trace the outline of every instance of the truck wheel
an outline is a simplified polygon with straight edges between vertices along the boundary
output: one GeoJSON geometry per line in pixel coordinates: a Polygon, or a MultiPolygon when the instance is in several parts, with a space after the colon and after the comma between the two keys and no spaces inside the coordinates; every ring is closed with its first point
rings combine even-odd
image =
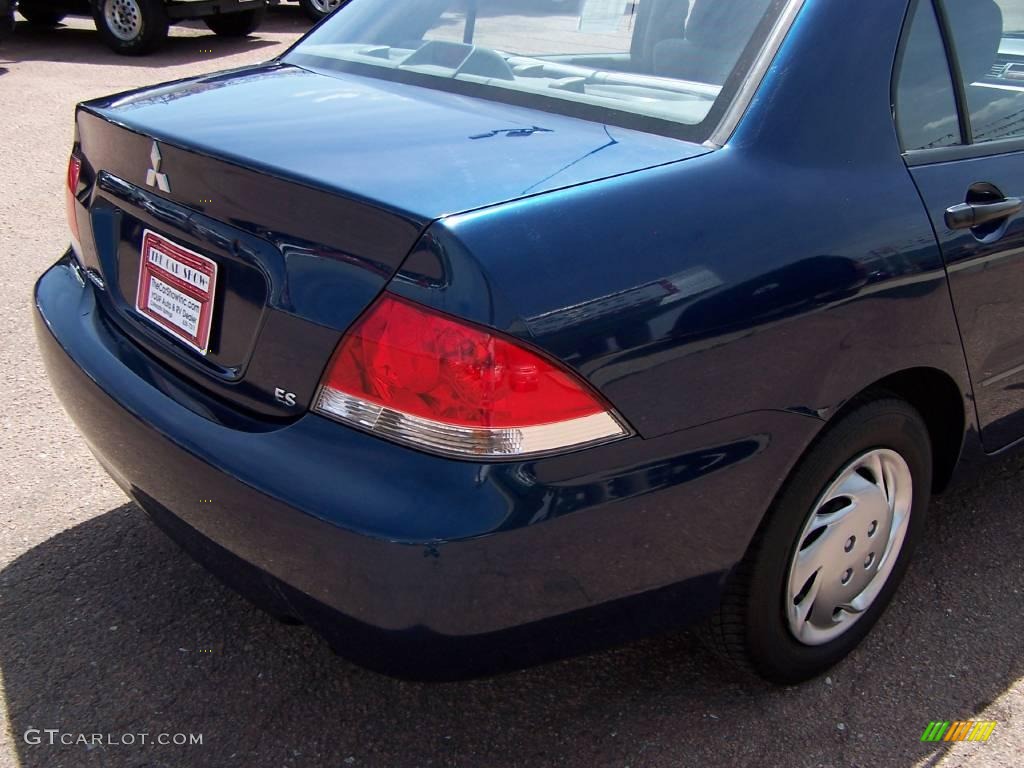
{"type": "Polygon", "coordinates": [[[168,34],[169,22],[163,0],[94,0],[93,15],[95,23],[102,39],[116,53],[124,55],[140,55],[148,53],[159,47],[165,40],[168,34]]]}
{"type": "Polygon", "coordinates": [[[219,36],[228,37],[244,37],[255,31],[262,23],[265,13],[265,6],[256,9],[231,13],[221,14],[205,17],[204,20],[209,29],[219,36]]]}
{"type": "Polygon", "coordinates": [[[52,0],[22,0],[18,5],[18,12],[33,25],[39,27],[54,27],[64,18],[65,14],[57,11],[52,0]]]}
{"type": "Polygon", "coordinates": [[[308,18],[317,23],[336,9],[341,4],[341,0],[299,0],[300,7],[308,18]]]}

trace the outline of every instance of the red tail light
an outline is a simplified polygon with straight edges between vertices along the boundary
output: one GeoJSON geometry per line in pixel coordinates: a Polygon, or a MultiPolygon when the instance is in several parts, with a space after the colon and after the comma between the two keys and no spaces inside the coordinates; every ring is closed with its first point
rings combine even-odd
{"type": "Polygon", "coordinates": [[[70,156],[66,180],[66,211],[74,248],[78,253],[80,240],[76,208],[76,194],[79,183],[81,168],[81,159],[74,155],[70,156]]]}
{"type": "Polygon", "coordinates": [[[620,419],[577,376],[512,340],[387,294],[377,301],[343,338],[324,376],[314,410],[384,437],[441,453],[469,457],[520,457],[609,441],[629,434],[620,419]]]}

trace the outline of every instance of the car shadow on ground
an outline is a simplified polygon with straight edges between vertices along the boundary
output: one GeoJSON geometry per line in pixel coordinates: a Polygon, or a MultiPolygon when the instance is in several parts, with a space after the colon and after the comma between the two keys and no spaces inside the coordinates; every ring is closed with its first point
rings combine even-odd
{"type": "MultiPolygon", "coordinates": [[[[269,6],[263,22],[260,27],[259,32],[274,33],[294,33],[303,34],[311,28],[314,24],[305,14],[297,2],[289,2],[269,6]]],[[[201,26],[203,22],[197,21],[187,23],[201,26]]]]}
{"type": "Polygon", "coordinates": [[[164,45],[154,53],[141,57],[121,56],[107,48],[95,30],[61,26],[51,29],[39,29],[21,21],[0,54],[9,62],[32,61],[81,62],[99,66],[138,67],[170,66],[208,59],[214,62],[217,58],[275,45],[274,41],[261,39],[257,36],[246,38],[220,38],[212,34],[200,36],[175,36],[173,32],[164,45]]]}
{"type": "Polygon", "coordinates": [[[14,32],[0,48],[0,59],[13,62],[29,61],[84,62],[95,65],[153,67],[170,66],[208,59],[215,62],[217,58],[278,45],[279,41],[259,36],[276,33],[303,34],[311,26],[297,5],[271,7],[264,22],[252,36],[241,38],[219,37],[208,31],[202,20],[190,21],[171,27],[171,33],[164,45],[154,53],[141,57],[121,56],[106,48],[89,19],[76,17],[53,28],[41,28],[22,20],[18,21],[14,32]],[[207,33],[200,36],[180,34],[180,28],[207,33]]]}
{"type": "MultiPolygon", "coordinates": [[[[770,766],[934,763],[950,746],[919,742],[928,720],[1001,717],[1000,696],[1024,674],[1019,642],[1024,633],[1021,501],[1024,496],[1024,457],[992,464],[978,478],[934,504],[928,535],[897,599],[865,644],[827,677],[794,688],[772,688],[729,671],[686,634],[669,635],[613,650],[490,679],[435,685],[398,681],[363,670],[336,657],[306,628],[280,625],[231,593],[171,544],[133,504],[121,506],[62,533],[23,554],[0,573],[0,666],[12,737],[24,768],[75,766],[264,766],[575,765],[770,766]],[[160,746],[114,744],[65,746],[25,743],[28,729],[60,729],[63,734],[113,734],[202,734],[202,745],[160,746]]],[[[956,750],[997,749],[998,726],[989,744],[956,746],[956,750]]]]}

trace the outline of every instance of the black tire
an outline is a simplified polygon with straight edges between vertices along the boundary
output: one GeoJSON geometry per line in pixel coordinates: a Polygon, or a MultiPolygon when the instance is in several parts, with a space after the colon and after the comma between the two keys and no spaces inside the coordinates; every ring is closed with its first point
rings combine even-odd
{"type": "Polygon", "coordinates": [[[35,27],[53,28],[60,23],[65,14],[56,10],[54,0],[21,0],[18,5],[18,12],[35,27]]]}
{"type": "Polygon", "coordinates": [[[118,54],[127,55],[142,55],[153,52],[163,44],[168,35],[169,21],[163,0],[130,0],[134,5],[136,23],[130,27],[122,26],[116,32],[107,21],[107,8],[120,0],[93,0],[93,18],[101,38],[106,45],[118,54]],[[131,35],[125,40],[123,35],[131,35]]]}
{"type": "Polygon", "coordinates": [[[300,7],[306,16],[313,22],[318,22],[330,14],[333,10],[326,12],[316,7],[316,6],[312,0],[299,0],[300,7]]]}
{"type": "Polygon", "coordinates": [[[244,37],[255,31],[261,24],[265,15],[265,5],[259,8],[251,10],[210,16],[203,19],[209,29],[219,36],[228,37],[244,37]]]}
{"type": "Polygon", "coordinates": [[[733,663],[777,684],[794,684],[818,676],[840,661],[858,645],[882,614],[903,577],[914,548],[923,534],[932,481],[932,449],[927,427],[918,412],[903,400],[884,395],[857,405],[815,442],[788,479],[743,559],[729,579],[721,605],[704,632],[717,652],[733,663]],[[844,633],[822,645],[808,645],[798,641],[790,629],[785,606],[790,563],[817,501],[840,472],[859,456],[878,448],[892,449],[902,457],[910,471],[913,494],[908,525],[902,547],[887,580],[872,603],[844,633]]]}

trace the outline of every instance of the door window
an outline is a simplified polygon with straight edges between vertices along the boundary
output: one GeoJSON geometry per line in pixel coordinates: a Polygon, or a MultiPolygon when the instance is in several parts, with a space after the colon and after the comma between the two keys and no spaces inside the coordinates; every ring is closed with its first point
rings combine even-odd
{"type": "Polygon", "coordinates": [[[1024,136],[1024,0],[943,0],[963,84],[973,137],[976,143],[1024,136]]]}
{"type": "Polygon", "coordinates": [[[955,145],[962,141],[954,91],[946,54],[937,18],[931,0],[919,0],[906,33],[896,90],[896,119],[903,150],[916,150],[955,145]]]}

